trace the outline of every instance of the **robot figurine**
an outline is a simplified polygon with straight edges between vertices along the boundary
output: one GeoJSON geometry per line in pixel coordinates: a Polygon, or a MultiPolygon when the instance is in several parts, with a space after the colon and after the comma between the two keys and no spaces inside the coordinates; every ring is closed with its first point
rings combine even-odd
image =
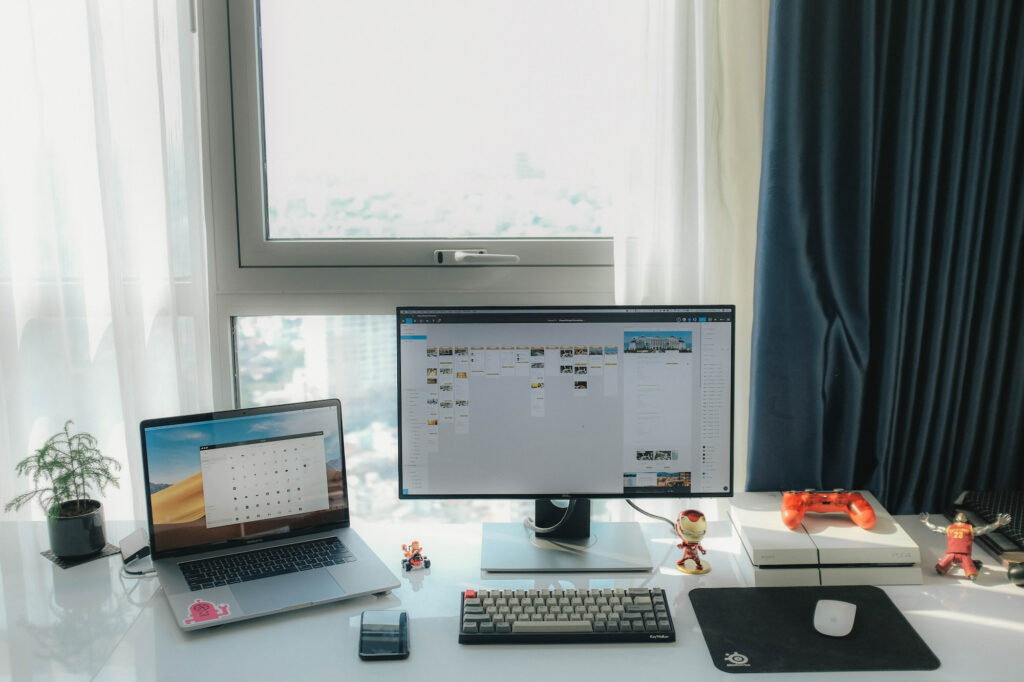
{"type": "Polygon", "coordinates": [[[408,572],[416,568],[430,568],[431,562],[423,553],[421,545],[418,541],[412,541],[411,544],[402,544],[403,555],[403,559],[402,563],[404,570],[408,572]]]}
{"type": "Polygon", "coordinates": [[[698,555],[698,551],[702,554],[707,554],[700,543],[706,533],[707,525],[704,514],[697,510],[689,509],[680,513],[675,524],[675,530],[681,541],[677,547],[684,550],[683,556],[676,564],[678,570],[687,574],[703,574],[711,571],[711,567],[706,561],[703,565],[698,555]],[[689,560],[693,564],[692,568],[685,563],[689,560]]]}
{"type": "Polygon", "coordinates": [[[947,552],[935,566],[936,572],[941,575],[946,575],[954,563],[959,563],[963,569],[965,577],[972,581],[976,580],[980,563],[972,559],[973,538],[987,533],[1009,523],[1012,518],[1007,514],[999,514],[996,521],[990,524],[977,528],[968,522],[966,515],[962,512],[958,512],[954,518],[954,522],[948,526],[937,526],[929,521],[928,513],[922,513],[920,517],[923,524],[930,530],[947,535],[947,552]]]}

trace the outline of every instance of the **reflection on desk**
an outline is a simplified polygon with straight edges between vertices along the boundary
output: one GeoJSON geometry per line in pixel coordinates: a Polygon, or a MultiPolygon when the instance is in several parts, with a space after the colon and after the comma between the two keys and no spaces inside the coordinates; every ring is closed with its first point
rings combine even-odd
{"type": "MultiPolygon", "coordinates": [[[[690,588],[745,586],[740,569],[745,556],[727,521],[713,521],[703,543],[714,563],[712,573],[690,577],[675,570],[677,540],[665,523],[642,524],[656,570],[645,574],[497,575],[480,572],[479,524],[401,526],[359,522],[360,531],[376,552],[402,579],[402,587],[385,596],[345,601],[191,633],[178,630],[156,580],[122,580],[119,557],[110,557],[62,571],[38,554],[47,547],[45,522],[0,522],[0,572],[4,646],[0,648],[0,678],[131,680],[194,679],[350,679],[399,680],[440,678],[504,680],[578,678],[589,673],[597,678],[662,679],[667,675],[724,679],[730,677],[714,667],[688,598],[690,588]],[[677,632],[677,642],[661,646],[618,644],[598,647],[575,645],[468,646],[458,644],[459,593],[468,586],[492,589],[625,588],[642,586],[664,587],[677,632]],[[363,662],[357,656],[359,617],[362,610],[401,608],[409,612],[411,657],[403,661],[363,662]],[[432,567],[424,571],[400,572],[401,544],[414,536],[431,549],[432,567]]],[[[897,518],[921,547],[924,585],[883,587],[942,663],[938,670],[927,673],[875,673],[815,675],[815,679],[1007,679],[1020,678],[1019,644],[1024,636],[1024,590],[1007,583],[1003,567],[987,559],[976,584],[953,576],[939,577],[930,569],[944,552],[944,538],[926,531],[915,516],[897,518]]],[[[123,537],[137,524],[108,521],[109,537],[123,537]]],[[[771,636],[770,618],[752,613],[752,624],[771,636]]]]}

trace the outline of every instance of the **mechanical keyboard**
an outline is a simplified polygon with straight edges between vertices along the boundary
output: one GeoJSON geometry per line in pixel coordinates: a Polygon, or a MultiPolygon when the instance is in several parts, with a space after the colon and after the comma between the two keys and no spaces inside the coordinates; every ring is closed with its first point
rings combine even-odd
{"type": "Polygon", "coordinates": [[[335,536],[315,540],[283,545],[267,549],[245,551],[217,557],[180,563],[179,567],[192,591],[210,587],[248,581],[325,566],[339,564],[354,560],[354,556],[335,536]]]}
{"type": "Polygon", "coordinates": [[[674,642],[676,638],[674,625],[663,590],[659,588],[622,588],[618,589],[560,590],[466,590],[461,594],[459,644],[547,643],[674,642]]]}

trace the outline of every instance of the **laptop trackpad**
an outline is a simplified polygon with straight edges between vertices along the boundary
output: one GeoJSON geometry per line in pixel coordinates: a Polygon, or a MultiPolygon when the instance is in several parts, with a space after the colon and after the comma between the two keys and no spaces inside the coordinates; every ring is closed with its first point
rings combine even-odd
{"type": "Polygon", "coordinates": [[[344,596],[345,592],[325,569],[286,574],[269,579],[231,585],[231,590],[243,612],[251,614],[266,613],[289,608],[296,608],[332,600],[344,596]]]}

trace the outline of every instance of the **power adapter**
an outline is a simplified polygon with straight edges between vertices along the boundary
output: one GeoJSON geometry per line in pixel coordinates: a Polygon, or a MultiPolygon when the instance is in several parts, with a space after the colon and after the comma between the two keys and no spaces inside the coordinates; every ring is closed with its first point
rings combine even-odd
{"type": "Polygon", "coordinates": [[[119,545],[124,564],[128,564],[136,560],[144,557],[150,555],[150,548],[148,542],[148,537],[145,530],[141,529],[137,529],[120,541],[119,545]]]}

